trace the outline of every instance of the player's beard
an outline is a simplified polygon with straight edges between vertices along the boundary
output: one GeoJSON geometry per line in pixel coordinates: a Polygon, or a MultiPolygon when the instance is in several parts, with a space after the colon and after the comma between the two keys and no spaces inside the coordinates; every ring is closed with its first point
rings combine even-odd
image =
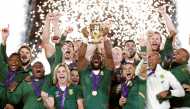
{"type": "Polygon", "coordinates": [[[101,63],[100,63],[97,65],[96,66],[93,62],[92,64],[92,69],[95,70],[99,70],[101,67],[101,63]]]}
{"type": "Polygon", "coordinates": [[[30,60],[28,60],[25,62],[22,61],[22,65],[25,66],[29,64],[30,62],[30,60]]]}

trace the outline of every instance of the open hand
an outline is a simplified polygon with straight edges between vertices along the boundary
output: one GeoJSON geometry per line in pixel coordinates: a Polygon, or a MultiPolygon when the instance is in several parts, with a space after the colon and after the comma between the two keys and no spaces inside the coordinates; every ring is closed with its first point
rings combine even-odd
{"type": "Polygon", "coordinates": [[[166,5],[162,5],[164,6],[159,7],[158,12],[162,15],[166,14],[166,5]]]}
{"type": "Polygon", "coordinates": [[[3,44],[6,44],[7,39],[10,33],[9,28],[9,24],[8,27],[5,27],[1,29],[1,34],[3,42],[3,44]]]}
{"type": "Polygon", "coordinates": [[[84,27],[81,32],[82,32],[83,36],[87,38],[88,38],[88,37],[90,33],[90,31],[88,27],[84,27]]]}

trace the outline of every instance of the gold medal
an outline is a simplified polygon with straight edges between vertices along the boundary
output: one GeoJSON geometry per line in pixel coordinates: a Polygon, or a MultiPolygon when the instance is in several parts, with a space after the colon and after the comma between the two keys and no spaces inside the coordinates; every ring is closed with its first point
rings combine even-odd
{"type": "Polygon", "coordinates": [[[97,91],[92,91],[92,95],[95,96],[97,95],[97,91]]]}

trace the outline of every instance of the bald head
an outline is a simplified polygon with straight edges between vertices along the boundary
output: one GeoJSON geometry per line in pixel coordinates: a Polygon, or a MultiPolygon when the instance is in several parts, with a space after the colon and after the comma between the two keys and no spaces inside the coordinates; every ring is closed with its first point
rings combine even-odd
{"type": "Polygon", "coordinates": [[[154,69],[156,69],[157,64],[160,64],[160,54],[159,53],[155,51],[152,51],[148,53],[148,62],[149,68],[154,69]]]}
{"type": "Polygon", "coordinates": [[[179,48],[181,49],[177,49],[174,53],[174,62],[179,63],[177,64],[181,64],[188,61],[189,59],[189,54],[187,50],[183,48],[179,48]]]}

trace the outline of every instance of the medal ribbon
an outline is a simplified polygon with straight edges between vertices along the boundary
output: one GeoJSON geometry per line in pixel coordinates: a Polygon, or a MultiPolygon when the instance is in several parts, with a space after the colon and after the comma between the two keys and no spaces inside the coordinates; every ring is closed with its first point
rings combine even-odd
{"type": "Polygon", "coordinates": [[[92,85],[92,89],[93,91],[97,91],[97,90],[100,85],[101,80],[101,76],[100,73],[97,75],[95,75],[92,71],[91,75],[92,85]]]}
{"type": "Polygon", "coordinates": [[[35,81],[33,77],[32,80],[32,87],[36,96],[39,97],[41,96],[41,89],[44,82],[44,80],[42,79],[38,80],[40,81],[35,81]]]}
{"type": "Polygon", "coordinates": [[[13,82],[14,82],[16,76],[16,72],[8,71],[8,74],[5,81],[5,86],[7,87],[13,82]]]}
{"type": "Polygon", "coordinates": [[[121,95],[126,98],[128,97],[128,95],[129,91],[127,83],[123,83],[121,89],[121,95]]]}
{"type": "Polygon", "coordinates": [[[60,104],[60,109],[64,109],[64,104],[67,93],[67,88],[63,91],[61,90],[58,84],[56,86],[58,90],[59,99],[61,103],[60,104]]]}
{"type": "Polygon", "coordinates": [[[151,73],[148,74],[148,77],[152,75],[153,73],[154,75],[154,71],[150,69],[147,71],[151,73]]]}

